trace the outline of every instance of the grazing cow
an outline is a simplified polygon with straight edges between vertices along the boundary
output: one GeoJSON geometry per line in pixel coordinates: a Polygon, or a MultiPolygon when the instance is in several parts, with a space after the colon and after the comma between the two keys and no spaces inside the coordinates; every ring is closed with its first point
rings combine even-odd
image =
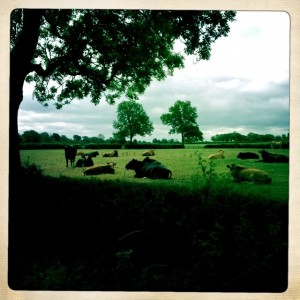
{"type": "Polygon", "coordinates": [[[152,149],[150,149],[142,153],[142,156],[155,156],[155,151],[152,149]]]}
{"type": "Polygon", "coordinates": [[[135,159],[133,159],[124,167],[128,170],[134,170],[136,174],[135,173],[135,177],[140,178],[147,177],[153,179],[167,179],[171,178],[172,174],[173,173],[162,164],[158,161],[151,159],[150,160],[147,156],[143,161],[139,161],[135,159]]]}
{"type": "Polygon", "coordinates": [[[219,150],[219,153],[215,154],[213,154],[209,155],[209,159],[218,159],[225,158],[224,153],[224,151],[223,150],[219,150]]]}
{"type": "Polygon", "coordinates": [[[113,150],[115,151],[104,153],[103,152],[103,157],[118,157],[118,151],[117,150],[113,150]]]}
{"type": "Polygon", "coordinates": [[[84,170],[83,174],[86,175],[91,175],[108,174],[115,174],[115,170],[114,168],[116,164],[117,163],[111,162],[104,165],[98,165],[92,166],[84,170]]]}
{"type": "Polygon", "coordinates": [[[258,152],[262,153],[261,154],[263,161],[263,162],[274,163],[289,163],[289,157],[281,154],[272,154],[265,150],[263,150],[258,152]]]}
{"type": "Polygon", "coordinates": [[[66,163],[66,167],[68,167],[68,162],[70,159],[70,163],[71,167],[74,167],[75,158],[77,150],[78,149],[74,146],[65,146],[65,155],[66,163]]]}
{"type": "Polygon", "coordinates": [[[259,155],[255,153],[249,152],[240,152],[237,156],[237,158],[242,159],[258,159],[259,157],[259,155]]]}
{"type": "Polygon", "coordinates": [[[227,165],[227,168],[229,168],[234,181],[239,182],[248,181],[246,182],[263,183],[271,183],[272,179],[269,174],[261,170],[252,168],[247,168],[235,165],[236,164],[230,164],[232,165],[227,165]]]}
{"type": "Polygon", "coordinates": [[[83,155],[76,163],[76,167],[89,167],[94,165],[94,163],[91,157],[92,156],[87,155],[83,155]]]}
{"type": "Polygon", "coordinates": [[[276,151],[278,151],[278,150],[283,148],[283,143],[280,141],[272,141],[270,145],[270,148],[276,151]]]}

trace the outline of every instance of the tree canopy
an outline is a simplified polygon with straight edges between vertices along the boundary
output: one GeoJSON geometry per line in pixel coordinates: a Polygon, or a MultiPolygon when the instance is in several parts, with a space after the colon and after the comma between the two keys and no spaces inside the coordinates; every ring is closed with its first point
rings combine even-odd
{"type": "Polygon", "coordinates": [[[173,133],[181,134],[182,138],[182,145],[186,141],[203,141],[203,134],[200,130],[196,120],[198,116],[196,108],[192,106],[190,101],[177,100],[174,105],[169,108],[169,113],[164,114],[160,117],[163,124],[171,126],[170,134],[175,134],[173,133]]]}
{"type": "MultiPolygon", "coordinates": [[[[40,15],[40,22],[35,50],[31,59],[26,80],[35,82],[35,88],[34,95],[38,101],[46,105],[49,100],[55,101],[56,108],[60,108],[75,98],[81,99],[90,95],[92,102],[96,104],[103,98],[113,104],[122,94],[131,99],[136,99],[150,83],[153,78],[160,80],[164,79],[167,75],[172,75],[174,69],[183,67],[183,56],[173,50],[174,42],[180,38],[185,44],[185,53],[194,54],[200,59],[209,59],[210,55],[211,45],[217,38],[228,35],[229,29],[229,22],[234,20],[235,13],[231,11],[168,11],[146,10],[39,10],[35,13],[31,10],[15,10],[12,14],[12,23],[11,48],[13,53],[16,49],[20,40],[24,34],[24,29],[26,25],[30,26],[32,14],[40,15]]],[[[25,40],[32,39],[26,35],[25,40]]]]}
{"type": "Polygon", "coordinates": [[[173,74],[174,69],[183,67],[184,55],[174,51],[174,43],[180,39],[185,44],[184,53],[189,54],[194,54],[200,59],[209,59],[211,50],[211,44],[219,38],[228,34],[230,29],[229,23],[233,21],[236,13],[232,11],[191,11],[169,10],[113,10],[19,9],[13,11],[11,15],[10,91],[10,151],[11,163],[19,162],[18,155],[18,133],[17,118],[19,106],[23,98],[22,92],[24,81],[35,83],[33,96],[46,107],[51,100],[58,109],[76,99],[88,98],[96,105],[102,99],[112,104],[122,96],[131,99],[137,99],[150,84],[153,79],[163,80],[167,76],[173,74]]]}
{"type": "Polygon", "coordinates": [[[113,127],[118,130],[118,135],[122,137],[128,137],[131,144],[133,137],[137,135],[144,136],[152,133],[154,129],[153,124],[150,120],[143,108],[142,104],[132,100],[124,101],[119,104],[117,110],[117,119],[113,123],[113,127]]]}

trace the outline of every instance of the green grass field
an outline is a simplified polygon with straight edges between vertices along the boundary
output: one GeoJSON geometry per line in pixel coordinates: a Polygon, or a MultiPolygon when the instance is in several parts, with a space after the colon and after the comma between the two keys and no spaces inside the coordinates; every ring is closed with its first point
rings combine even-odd
{"type": "MultiPolygon", "coordinates": [[[[116,169],[116,174],[105,174],[94,176],[83,176],[83,172],[84,168],[66,168],[64,154],[64,150],[20,150],[22,164],[35,164],[43,170],[43,174],[55,177],[59,177],[63,176],[77,178],[81,178],[85,180],[112,180],[150,184],[159,186],[162,185],[181,185],[188,188],[196,188],[204,184],[204,178],[201,169],[198,164],[198,154],[201,154],[202,158],[208,160],[209,155],[218,152],[218,149],[206,149],[202,148],[194,149],[188,148],[186,149],[157,149],[156,154],[153,158],[161,162],[172,171],[173,176],[171,180],[162,180],[140,179],[134,178],[134,171],[124,169],[126,164],[133,158],[140,160],[145,159],[142,155],[143,150],[132,149],[132,150],[125,149],[119,150],[119,157],[111,158],[103,158],[101,154],[112,150],[99,150],[100,156],[93,158],[94,164],[104,164],[111,161],[117,162],[116,169]]],[[[213,167],[216,174],[217,174],[216,183],[220,185],[230,185],[233,190],[247,193],[262,194],[273,200],[288,201],[289,181],[289,165],[285,163],[275,164],[262,163],[257,160],[241,160],[236,158],[238,153],[250,151],[258,154],[259,149],[225,149],[225,159],[214,160],[213,167]],[[233,163],[243,166],[257,168],[268,172],[272,178],[272,184],[268,185],[245,183],[237,183],[233,182],[227,165],[233,163]]],[[[282,150],[278,153],[288,155],[288,150],[282,150]]],[[[89,149],[85,149],[84,152],[96,151],[89,149]]]]}

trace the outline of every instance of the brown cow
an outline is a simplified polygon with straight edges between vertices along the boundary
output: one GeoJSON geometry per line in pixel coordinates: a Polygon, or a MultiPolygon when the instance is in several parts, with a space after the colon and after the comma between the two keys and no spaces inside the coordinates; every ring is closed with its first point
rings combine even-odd
{"type": "Polygon", "coordinates": [[[209,159],[218,159],[225,158],[224,153],[224,151],[223,150],[219,150],[219,153],[215,154],[213,154],[209,155],[209,159]]]}
{"type": "Polygon", "coordinates": [[[91,175],[108,174],[113,174],[115,173],[115,169],[114,168],[116,164],[117,163],[111,162],[104,165],[100,165],[100,164],[92,166],[84,170],[83,174],[86,175],[91,175]]]}
{"type": "Polygon", "coordinates": [[[155,156],[155,151],[152,149],[150,149],[142,153],[142,156],[155,156]]]}
{"type": "Polygon", "coordinates": [[[229,168],[232,176],[233,176],[234,181],[241,182],[245,181],[249,182],[262,183],[271,183],[272,179],[269,174],[261,170],[252,168],[247,168],[235,165],[236,164],[230,164],[232,165],[227,165],[227,168],[229,168]]]}
{"type": "Polygon", "coordinates": [[[118,151],[117,150],[113,150],[115,151],[103,153],[103,157],[118,157],[118,151]]]}

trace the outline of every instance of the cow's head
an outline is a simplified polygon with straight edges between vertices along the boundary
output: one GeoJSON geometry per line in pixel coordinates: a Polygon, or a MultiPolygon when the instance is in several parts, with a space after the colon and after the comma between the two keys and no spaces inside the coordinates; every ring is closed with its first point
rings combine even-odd
{"type": "Polygon", "coordinates": [[[128,169],[134,170],[138,167],[139,163],[138,164],[138,160],[134,159],[133,158],[130,162],[129,161],[125,167],[128,171],[128,169]]]}

